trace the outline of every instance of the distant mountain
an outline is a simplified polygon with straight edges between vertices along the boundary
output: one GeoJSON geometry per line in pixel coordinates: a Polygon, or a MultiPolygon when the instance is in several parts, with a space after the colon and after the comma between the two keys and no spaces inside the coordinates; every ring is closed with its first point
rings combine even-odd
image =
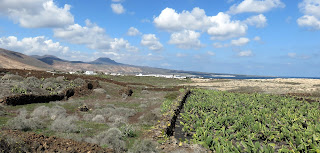
{"type": "Polygon", "coordinates": [[[24,54],[0,48],[0,66],[1,68],[20,69],[25,69],[44,70],[48,70],[52,69],[51,66],[33,57],[25,55],[24,54]]]}
{"type": "Polygon", "coordinates": [[[88,63],[91,64],[98,64],[102,65],[100,64],[105,65],[124,65],[120,63],[115,62],[117,61],[111,60],[112,59],[105,57],[101,57],[103,58],[99,58],[91,62],[88,63]]]}
{"type": "Polygon", "coordinates": [[[209,78],[213,77],[220,78],[245,78],[249,76],[245,75],[226,74],[216,73],[208,73],[188,71],[178,70],[173,70],[158,68],[143,66],[125,65],[127,64],[118,63],[110,58],[102,57],[104,58],[99,58],[91,62],[74,61],[70,61],[58,58],[58,57],[50,55],[38,56],[39,55],[28,56],[21,53],[16,52],[3,49],[0,48],[0,68],[17,69],[22,69],[45,70],[57,70],[69,72],[80,71],[94,71],[114,73],[137,74],[137,73],[148,74],[155,74],[174,75],[195,76],[209,78]]]}
{"type": "Polygon", "coordinates": [[[98,71],[102,72],[129,73],[139,73],[143,71],[138,67],[123,64],[115,62],[115,61],[105,57],[101,58],[99,58],[91,62],[74,61],[70,61],[58,58],[58,57],[50,55],[47,55],[41,56],[34,55],[32,56],[43,62],[49,65],[54,69],[64,71],[98,71]]]}
{"type": "Polygon", "coordinates": [[[32,57],[36,58],[41,61],[50,65],[53,65],[54,61],[66,61],[64,60],[63,60],[55,56],[51,55],[37,56],[39,55],[32,55],[32,57]]]}

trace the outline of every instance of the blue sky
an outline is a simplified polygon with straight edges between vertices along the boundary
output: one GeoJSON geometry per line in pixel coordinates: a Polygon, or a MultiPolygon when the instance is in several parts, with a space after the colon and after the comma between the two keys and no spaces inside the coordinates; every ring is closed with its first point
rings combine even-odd
{"type": "Polygon", "coordinates": [[[30,55],[43,55],[48,54],[57,56],[64,59],[75,60],[91,61],[99,57],[108,57],[122,63],[135,65],[156,67],[181,70],[221,73],[284,76],[320,77],[320,0],[222,0],[218,1],[208,0],[98,0],[91,1],[68,0],[0,0],[0,47],[30,55]]]}

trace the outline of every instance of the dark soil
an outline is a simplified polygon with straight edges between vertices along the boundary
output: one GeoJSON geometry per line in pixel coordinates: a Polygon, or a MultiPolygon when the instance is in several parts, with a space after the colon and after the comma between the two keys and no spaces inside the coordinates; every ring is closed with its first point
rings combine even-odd
{"type": "Polygon", "coordinates": [[[21,152],[65,152],[80,153],[84,152],[86,153],[90,152],[105,153],[110,153],[114,151],[112,149],[108,149],[102,148],[98,145],[84,142],[80,142],[68,139],[59,138],[52,136],[50,137],[30,132],[24,132],[12,130],[7,130],[5,131],[1,131],[0,134],[0,140],[1,144],[0,145],[0,149],[4,152],[16,152],[14,151],[21,152]],[[11,143],[6,140],[8,138],[14,139],[17,141],[15,142],[11,143]],[[17,142],[21,142],[18,144],[17,146],[17,142]],[[18,150],[20,149],[18,148],[22,149],[24,150],[18,150]],[[11,147],[14,146],[16,147],[11,147]]]}
{"type": "Polygon", "coordinates": [[[178,107],[174,112],[174,116],[172,117],[171,122],[169,127],[167,127],[166,132],[167,135],[169,136],[173,136],[173,132],[174,133],[177,120],[178,116],[179,116],[181,111],[183,108],[186,101],[186,100],[191,93],[191,91],[188,91],[183,98],[180,103],[178,107]]]}
{"type": "Polygon", "coordinates": [[[92,93],[92,89],[99,87],[100,87],[99,82],[97,81],[88,81],[86,84],[80,87],[75,88],[67,89],[61,94],[49,95],[36,95],[30,94],[24,95],[26,94],[10,96],[3,98],[3,100],[0,100],[0,103],[2,103],[6,105],[11,105],[15,106],[18,105],[22,105],[34,103],[47,103],[51,101],[59,101],[73,97],[71,96],[79,97],[91,94],[92,93]]]}

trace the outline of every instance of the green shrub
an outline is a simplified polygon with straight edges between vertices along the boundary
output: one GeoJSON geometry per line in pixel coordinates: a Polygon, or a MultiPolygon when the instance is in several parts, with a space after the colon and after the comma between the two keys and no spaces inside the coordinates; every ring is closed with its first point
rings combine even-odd
{"type": "Polygon", "coordinates": [[[130,153],[152,153],[159,152],[156,148],[156,144],[150,140],[143,140],[141,141],[136,141],[134,145],[132,146],[135,146],[128,151],[130,153]]]}
{"type": "Polygon", "coordinates": [[[168,94],[164,97],[168,100],[175,100],[179,95],[179,93],[177,92],[169,92],[171,93],[166,93],[168,94]]]}
{"type": "Polygon", "coordinates": [[[70,116],[66,117],[60,116],[58,118],[54,120],[50,127],[50,130],[57,132],[63,132],[67,133],[72,132],[70,133],[79,132],[79,130],[78,126],[74,123],[79,120],[78,119],[76,116],[70,116]]]}
{"type": "Polygon", "coordinates": [[[121,131],[117,128],[110,128],[110,129],[106,131],[101,133],[95,137],[96,141],[102,146],[104,145],[111,146],[114,150],[116,152],[125,152],[127,150],[125,142],[123,140],[123,135],[121,131]]]}
{"type": "Polygon", "coordinates": [[[7,127],[10,129],[18,130],[27,131],[38,129],[41,129],[45,127],[43,122],[38,118],[37,117],[33,118],[27,118],[27,112],[24,108],[22,111],[21,109],[18,116],[14,118],[9,120],[7,123],[7,127]]]}

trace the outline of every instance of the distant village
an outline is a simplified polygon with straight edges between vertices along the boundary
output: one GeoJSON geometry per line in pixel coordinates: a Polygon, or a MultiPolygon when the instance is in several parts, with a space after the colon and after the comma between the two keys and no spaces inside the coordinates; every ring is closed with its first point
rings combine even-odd
{"type": "Polygon", "coordinates": [[[108,75],[117,76],[134,75],[140,77],[153,77],[170,78],[179,79],[196,78],[202,78],[195,75],[184,75],[167,74],[144,74],[140,73],[136,74],[132,74],[116,73],[103,72],[91,71],[78,71],[70,72],[52,71],[48,71],[46,72],[55,73],[62,73],[77,74],[94,75],[108,75]]]}

